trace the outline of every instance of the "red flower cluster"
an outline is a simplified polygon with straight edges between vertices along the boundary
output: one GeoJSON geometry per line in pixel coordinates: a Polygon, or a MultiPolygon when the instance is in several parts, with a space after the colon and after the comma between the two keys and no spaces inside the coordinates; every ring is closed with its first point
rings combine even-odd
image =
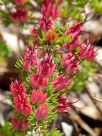
{"type": "Polygon", "coordinates": [[[48,115],[48,110],[49,112],[48,107],[46,104],[47,103],[44,103],[42,104],[37,108],[36,113],[36,119],[39,121],[45,119],[48,115]]]}
{"type": "MultiPolygon", "coordinates": [[[[31,114],[33,109],[35,110],[35,116],[37,121],[39,121],[47,118],[49,111],[48,104],[47,106],[46,101],[48,93],[43,90],[43,89],[47,87],[49,81],[50,81],[53,88],[56,92],[55,93],[56,95],[57,91],[62,91],[63,94],[63,90],[67,88],[67,87],[71,82],[71,77],[78,72],[80,60],[84,59],[88,60],[92,60],[95,58],[96,52],[93,46],[89,44],[87,45],[88,42],[86,41],[81,44],[80,35],[82,31],[82,24],[76,22],[70,26],[68,30],[65,33],[66,38],[69,34],[72,38],[72,41],[69,43],[65,41],[64,42],[62,46],[60,48],[60,43],[59,41],[63,36],[59,34],[59,30],[54,29],[54,21],[60,16],[60,12],[59,12],[57,7],[55,3],[54,5],[54,0],[43,0],[42,11],[42,16],[39,21],[40,29],[46,31],[42,33],[42,37],[40,37],[40,32],[39,28],[38,30],[34,27],[32,31],[32,37],[34,36],[36,42],[35,42],[34,46],[31,46],[27,47],[27,49],[23,59],[23,69],[28,75],[26,76],[30,76],[30,83],[32,88],[32,92],[33,93],[27,95],[26,89],[23,83],[16,80],[15,81],[11,83],[11,91],[13,95],[14,99],[14,103],[16,108],[19,113],[25,116],[27,116],[31,114]],[[32,102],[32,106],[30,103],[28,99],[28,95],[31,95],[30,96],[32,102]],[[56,72],[58,76],[54,79],[53,78],[54,72],[56,72]],[[61,64],[60,68],[57,69],[57,68],[59,64],[59,60],[61,60],[61,64]],[[62,54],[57,54],[59,49],[60,50],[64,53],[62,54]],[[42,42],[43,43],[47,46],[40,46],[42,42]],[[34,67],[34,74],[32,71],[31,67],[34,67]],[[58,46],[56,41],[58,38],[58,46]],[[57,60],[57,55],[59,55],[57,60]],[[58,59],[58,64],[57,62],[58,59]]],[[[58,105],[57,107],[58,111],[63,112],[67,112],[70,107],[74,107],[73,102],[69,101],[68,97],[65,95],[63,95],[58,97],[58,105]]],[[[12,18],[14,21],[23,22],[27,21],[28,17],[28,12],[23,9],[19,8],[12,14],[12,18]]],[[[28,128],[28,120],[26,121],[20,121],[14,117],[12,120],[13,127],[22,131],[26,131],[28,128]]],[[[19,4],[23,4],[24,4],[26,0],[15,0],[16,4],[18,4],[17,6],[23,6],[19,4]]],[[[63,1],[62,0],[58,0],[58,4],[59,4],[63,1]]]]}
{"type": "Polygon", "coordinates": [[[18,8],[19,9],[15,9],[17,10],[11,14],[13,15],[11,17],[13,21],[18,22],[24,22],[28,20],[28,11],[24,9],[18,8]]]}
{"type": "Polygon", "coordinates": [[[28,120],[24,121],[21,121],[19,120],[14,117],[12,119],[12,124],[14,129],[22,131],[25,131],[23,132],[27,131],[28,127],[29,129],[28,120]]]}
{"type": "Polygon", "coordinates": [[[36,49],[34,48],[36,47],[28,47],[24,56],[23,63],[23,69],[25,70],[29,70],[32,65],[32,67],[36,65],[37,65],[38,54],[36,49]]]}
{"type": "Polygon", "coordinates": [[[49,28],[52,29],[54,28],[54,21],[50,18],[43,17],[39,20],[40,28],[43,30],[48,30],[49,28]]]}
{"type": "Polygon", "coordinates": [[[75,106],[72,104],[76,103],[74,102],[69,101],[68,97],[64,95],[63,96],[59,96],[58,99],[58,103],[59,103],[57,107],[57,110],[60,112],[68,112],[69,108],[73,108],[75,106]]]}
{"type": "Polygon", "coordinates": [[[73,38],[74,35],[75,37],[81,33],[82,29],[82,24],[81,24],[77,22],[74,23],[70,26],[66,32],[66,34],[70,34],[73,38]]]}
{"type": "Polygon", "coordinates": [[[52,83],[53,86],[56,91],[57,89],[57,91],[65,89],[70,83],[71,80],[63,75],[58,75],[60,76],[56,77],[52,83]]]}
{"type": "Polygon", "coordinates": [[[62,64],[65,69],[66,69],[67,73],[70,73],[68,74],[72,73],[76,73],[78,69],[78,64],[79,60],[76,58],[75,57],[72,53],[67,53],[62,59],[62,64]]]}
{"type": "Polygon", "coordinates": [[[52,58],[50,56],[46,56],[44,59],[39,62],[38,66],[37,71],[39,74],[40,75],[43,77],[49,77],[53,74],[55,69],[55,65],[52,61],[52,58]]]}
{"type": "Polygon", "coordinates": [[[18,82],[16,79],[14,82],[12,82],[10,86],[11,90],[12,93],[14,98],[14,102],[15,106],[18,111],[19,112],[24,115],[27,116],[32,112],[32,107],[29,102],[27,98],[26,97],[26,89],[23,84],[22,82],[18,82]]]}
{"type": "Polygon", "coordinates": [[[42,17],[39,21],[40,25],[40,27],[42,30],[46,30],[50,28],[54,28],[54,24],[53,19],[55,19],[60,16],[60,12],[58,10],[56,5],[55,5],[53,0],[48,1],[50,0],[44,0],[43,3],[42,8],[42,12],[43,16],[42,17]]]}
{"type": "Polygon", "coordinates": [[[60,16],[60,12],[58,10],[56,5],[55,5],[53,0],[48,1],[50,0],[45,0],[43,3],[42,8],[42,12],[43,16],[45,16],[47,18],[51,18],[55,19],[60,16]]]}
{"type": "Polygon", "coordinates": [[[82,24],[80,24],[76,22],[74,24],[73,23],[66,32],[66,34],[67,34],[72,36],[72,42],[70,43],[65,42],[62,46],[61,49],[66,52],[66,56],[65,54],[62,58],[62,64],[65,69],[66,69],[67,73],[74,73],[74,74],[76,73],[78,69],[78,65],[79,65],[81,59],[91,60],[95,60],[94,59],[96,55],[96,52],[94,46],[90,44],[86,44],[89,42],[86,41],[83,43],[80,42],[80,34],[82,31],[82,24]],[[77,57],[72,53],[75,52],[75,49],[78,49],[77,57]]]}
{"type": "Polygon", "coordinates": [[[39,88],[39,87],[43,88],[47,86],[48,82],[48,78],[43,78],[38,74],[32,74],[31,77],[31,84],[33,88],[39,88]]]}
{"type": "Polygon", "coordinates": [[[42,89],[40,88],[35,91],[32,91],[32,95],[31,96],[32,102],[33,104],[38,103],[44,103],[45,102],[47,97],[47,93],[43,93],[42,89]]]}
{"type": "Polygon", "coordinates": [[[80,48],[79,57],[80,55],[81,59],[85,59],[91,61],[92,59],[93,61],[96,55],[96,51],[98,50],[95,50],[94,46],[90,45],[91,44],[87,45],[86,43],[83,43],[80,48]]]}

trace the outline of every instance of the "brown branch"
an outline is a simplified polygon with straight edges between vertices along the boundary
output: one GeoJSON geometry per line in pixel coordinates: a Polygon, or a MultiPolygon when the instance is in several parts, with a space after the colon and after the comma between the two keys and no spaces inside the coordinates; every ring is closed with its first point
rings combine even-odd
{"type": "Polygon", "coordinates": [[[70,117],[72,120],[77,122],[78,124],[79,125],[87,132],[92,136],[97,136],[97,135],[94,130],[89,127],[88,124],[85,123],[77,113],[76,111],[75,113],[75,111],[71,109],[68,113],[70,116],[70,117]]]}

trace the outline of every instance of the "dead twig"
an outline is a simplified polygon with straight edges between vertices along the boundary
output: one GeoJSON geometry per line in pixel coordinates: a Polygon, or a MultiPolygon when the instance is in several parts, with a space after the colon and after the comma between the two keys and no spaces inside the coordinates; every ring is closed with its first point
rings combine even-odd
{"type": "Polygon", "coordinates": [[[75,121],[87,132],[92,136],[97,136],[97,135],[94,130],[89,127],[88,124],[85,123],[81,118],[75,111],[71,109],[70,112],[67,113],[69,114],[71,119],[75,121]]]}
{"type": "Polygon", "coordinates": [[[86,90],[85,88],[86,92],[90,98],[92,102],[98,111],[100,115],[101,118],[102,116],[102,112],[101,108],[97,105],[96,101],[94,100],[92,94],[91,96],[90,90],[87,84],[86,86],[86,90]]]}

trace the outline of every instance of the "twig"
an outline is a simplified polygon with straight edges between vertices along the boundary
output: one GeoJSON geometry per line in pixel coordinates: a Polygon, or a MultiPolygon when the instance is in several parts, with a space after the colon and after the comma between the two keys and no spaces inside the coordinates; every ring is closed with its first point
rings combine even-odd
{"type": "Polygon", "coordinates": [[[85,89],[92,102],[93,103],[100,114],[100,118],[102,115],[102,111],[99,106],[98,106],[96,102],[93,98],[93,97],[90,92],[89,88],[86,84],[86,88],[88,89],[85,89]]]}
{"type": "Polygon", "coordinates": [[[97,136],[97,134],[86,124],[74,110],[71,110],[67,113],[70,115],[71,119],[76,121],[82,128],[92,136],[97,136]]]}
{"type": "Polygon", "coordinates": [[[98,102],[102,103],[102,100],[101,100],[97,98],[93,97],[93,101],[94,99],[97,103],[98,102]]]}

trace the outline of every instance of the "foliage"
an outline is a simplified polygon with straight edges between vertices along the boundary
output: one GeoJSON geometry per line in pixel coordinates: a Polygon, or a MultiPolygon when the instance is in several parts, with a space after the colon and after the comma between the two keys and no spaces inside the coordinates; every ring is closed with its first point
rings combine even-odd
{"type": "Polygon", "coordinates": [[[6,60],[10,55],[10,50],[7,45],[5,41],[1,40],[0,41],[0,61],[6,60]]]}

